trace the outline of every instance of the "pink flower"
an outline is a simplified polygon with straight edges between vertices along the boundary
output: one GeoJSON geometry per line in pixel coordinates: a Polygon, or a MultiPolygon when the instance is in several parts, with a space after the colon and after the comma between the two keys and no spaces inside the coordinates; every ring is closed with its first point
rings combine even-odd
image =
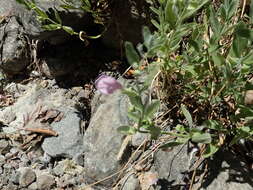
{"type": "Polygon", "coordinates": [[[109,76],[104,75],[100,75],[95,81],[95,85],[97,89],[98,90],[103,94],[108,94],[106,95],[114,93],[117,89],[121,89],[123,88],[121,84],[114,78],[109,76]]]}

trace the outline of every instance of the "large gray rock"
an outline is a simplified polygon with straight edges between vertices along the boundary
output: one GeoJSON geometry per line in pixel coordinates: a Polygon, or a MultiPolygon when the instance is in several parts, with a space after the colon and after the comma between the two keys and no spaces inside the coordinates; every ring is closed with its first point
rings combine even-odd
{"type": "MultiPolygon", "coordinates": [[[[45,40],[52,44],[60,44],[68,40],[72,37],[65,32],[61,30],[53,31],[47,31],[42,28],[36,17],[36,14],[32,11],[28,11],[24,6],[17,3],[16,0],[0,0],[0,13],[1,17],[0,22],[0,31],[1,61],[0,65],[4,72],[10,75],[16,74],[22,71],[28,65],[31,60],[31,53],[29,47],[32,39],[41,40],[39,41],[45,40]]],[[[50,8],[54,7],[58,10],[61,17],[63,25],[70,26],[74,28],[78,31],[82,29],[86,25],[90,22],[90,19],[87,19],[87,15],[84,11],[78,10],[74,10],[66,11],[59,6],[62,4],[60,0],[45,0],[41,1],[39,0],[35,0],[38,7],[45,11],[50,12],[50,8]]],[[[77,5],[81,3],[81,1],[77,0],[74,3],[77,5]]]]}
{"type": "MultiPolygon", "coordinates": [[[[10,74],[15,74],[24,69],[28,64],[30,60],[30,58],[28,44],[27,38],[23,35],[24,31],[23,27],[19,25],[19,22],[17,18],[11,15],[7,15],[2,22],[0,20],[0,36],[1,58],[1,63],[0,65],[2,69],[4,69],[5,73],[10,74]]],[[[1,12],[2,4],[1,6],[2,0],[0,3],[0,15],[2,15],[1,12]]],[[[3,13],[6,14],[13,14],[11,13],[3,13]]]]}
{"type": "MultiPolygon", "coordinates": [[[[209,171],[201,184],[198,183],[194,184],[193,189],[210,190],[221,190],[225,189],[234,190],[240,189],[241,190],[249,190],[253,189],[253,174],[248,170],[246,165],[241,161],[239,157],[234,156],[231,152],[227,151],[220,151],[215,154],[213,158],[209,160],[209,164],[208,165],[209,171]]],[[[189,164],[189,156],[187,156],[187,150],[185,145],[183,148],[179,147],[174,148],[172,151],[168,152],[159,150],[155,157],[155,167],[158,172],[159,178],[158,186],[156,188],[157,190],[164,189],[175,189],[179,188],[187,177],[188,170],[189,164]]],[[[201,173],[205,171],[200,168],[197,170],[201,173]]]]}
{"type": "MultiPolygon", "coordinates": [[[[120,167],[120,162],[117,158],[117,155],[120,149],[124,136],[117,131],[117,127],[128,124],[127,111],[128,104],[127,97],[123,95],[119,92],[114,93],[114,94],[106,96],[102,96],[99,102],[101,103],[97,108],[91,119],[90,123],[86,132],[84,136],[84,145],[85,155],[84,166],[86,173],[86,175],[94,180],[98,180],[108,176],[112,174],[117,171],[120,167]]],[[[108,185],[114,180],[116,176],[105,183],[108,185]]]]}

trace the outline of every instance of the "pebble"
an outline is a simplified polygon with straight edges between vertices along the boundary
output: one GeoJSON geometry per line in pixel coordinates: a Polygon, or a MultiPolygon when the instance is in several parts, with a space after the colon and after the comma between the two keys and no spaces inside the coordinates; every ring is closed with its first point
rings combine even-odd
{"type": "Polygon", "coordinates": [[[19,183],[20,173],[21,172],[16,172],[14,170],[10,177],[10,181],[14,183],[14,184],[18,184],[19,183]]]}
{"type": "Polygon", "coordinates": [[[31,190],[38,190],[38,186],[36,182],[34,182],[28,186],[28,189],[31,190]]]}
{"type": "Polygon", "coordinates": [[[36,176],[35,172],[31,169],[26,167],[22,167],[24,168],[19,168],[20,175],[19,178],[19,183],[21,187],[26,187],[35,181],[36,177],[36,176]]]}
{"type": "Polygon", "coordinates": [[[49,174],[43,174],[39,176],[37,176],[37,186],[39,190],[48,190],[52,189],[52,188],[56,183],[53,176],[49,174]]]}
{"type": "Polygon", "coordinates": [[[84,166],[84,155],[82,152],[81,154],[77,154],[73,159],[73,160],[77,165],[84,166]]]}

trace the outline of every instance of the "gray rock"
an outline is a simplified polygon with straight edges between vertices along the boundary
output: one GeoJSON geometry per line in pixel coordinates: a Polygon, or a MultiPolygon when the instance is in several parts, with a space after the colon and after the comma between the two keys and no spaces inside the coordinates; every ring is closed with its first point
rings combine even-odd
{"type": "MultiPolygon", "coordinates": [[[[28,44],[26,38],[21,34],[25,31],[24,30],[19,24],[17,18],[13,16],[9,16],[9,19],[7,16],[7,20],[5,24],[1,27],[1,23],[0,26],[0,44],[2,48],[1,59],[1,68],[8,74],[15,74],[24,69],[28,64],[30,59],[29,57],[28,48],[28,44]]],[[[0,6],[2,6],[1,3],[4,1],[1,1],[0,6]]]]}
{"type": "Polygon", "coordinates": [[[56,183],[53,176],[48,174],[44,174],[37,176],[37,188],[40,190],[51,190],[52,188],[55,184],[56,183]]]}
{"type": "Polygon", "coordinates": [[[35,172],[31,169],[26,167],[22,168],[19,168],[20,175],[19,178],[19,183],[21,187],[26,187],[28,186],[36,180],[36,176],[35,172]]]}
{"type": "Polygon", "coordinates": [[[58,133],[58,137],[54,137],[46,138],[44,141],[42,145],[42,149],[49,155],[53,157],[65,157],[72,158],[77,155],[83,152],[83,143],[82,141],[83,137],[81,133],[80,128],[81,119],[78,114],[77,110],[73,109],[68,109],[66,108],[61,110],[64,114],[64,118],[59,122],[58,122],[51,124],[54,130],[58,133]]]}
{"type": "Polygon", "coordinates": [[[238,189],[243,190],[252,190],[253,188],[253,173],[247,169],[247,166],[241,161],[239,157],[237,157],[230,152],[228,151],[219,151],[209,162],[209,171],[200,189],[203,190],[217,190],[221,189],[238,190],[238,189]]]}
{"type": "Polygon", "coordinates": [[[23,116],[27,114],[32,113],[40,105],[45,109],[55,109],[63,113],[63,117],[60,121],[50,124],[53,129],[58,133],[58,137],[49,137],[45,139],[42,145],[42,149],[51,157],[56,157],[58,156],[71,158],[78,154],[83,153],[83,136],[81,132],[81,126],[82,120],[80,116],[80,112],[74,108],[76,102],[65,97],[66,89],[61,89],[56,86],[48,86],[47,88],[43,88],[40,84],[35,83],[26,90],[23,96],[19,98],[15,104],[7,108],[2,111],[0,111],[0,115],[5,115],[11,112],[16,115],[16,119],[12,122],[11,122],[7,128],[9,132],[13,132],[11,129],[15,130],[23,126],[23,116]]]}
{"type": "Polygon", "coordinates": [[[141,133],[137,132],[139,133],[134,134],[132,137],[132,143],[131,141],[132,146],[137,147],[138,147],[142,144],[145,139],[150,139],[150,135],[149,134],[141,133]]]}
{"type": "MultiPolygon", "coordinates": [[[[98,180],[110,175],[115,172],[120,168],[120,163],[116,158],[121,146],[122,142],[124,136],[117,132],[117,127],[128,124],[127,112],[128,108],[128,101],[127,97],[123,95],[119,92],[114,93],[114,94],[102,97],[103,101],[98,102],[103,102],[96,110],[92,117],[88,128],[85,133],[84,138],[84,153],[85,155],[84,166],[87,176],[93,179],[98,180]]],[[[110,181],[106,183],[108,184],[113,181],[113,177],[110,181]]]]}
{"type": "Polygon", "coordinates": [[[4,190],[19,190],[18,186],[11,183],[10,184],[6,184],[8,185],[1,189],[4,190]]]}
{"type": "Polygon", "coordinates": [[[8,109],[8,110],[4,112],[0,112],[0,121],[4,123],[6,125],[7,125],[16,119],[16,117],[15,113],[12,113],[14,112],[10,109],[8,109]]]}
{"type": "MultiPolygon", "coordinates": [[[[59,44],[64,42],[70,39],[70,35],[65,32],[61,30],[53,31],[45,31],[41,26],[36,17],[36,14],[32,11],[28,11],[24,6],[17,3],[16,0],[2,0],[0,3],[0,14],[3,18],[1,18],[0,29],[0,43],[2,51],[1,61],[0,65],[4,72],[10,75],[16,74],[23,70],[28,64],[30,60],[30,50],[28,45],[32,39],[45,40],[52,44],[59,44]]],[[[87,15],[84,11],[74,9],[67,11],[60,7],[63,1],[57,0],[44,0],[46,1],[35,0],[38,7],[45,11],[50,12],[49,8],[55,7],[58,10],[62,20],[63,24],[69,26],[74,27],[78,31],[89,22],[87,15]],[[86,19],[83,18],[86,16],[86,19]]],[[[73,2],[78,6],[82,2],[77,0],[73,2]]]]}
{"type": "Polygon", "coordinates": [[[10,181],[15,184],[19,184],[19,182],[20,174],[22,173],[18,172],[13,172],[10,177],[10,181]]]}
{"type": "Polygon", "coordinates": [[[155,155],[154,162],[155,169],[158,173],[159,178],[161,182],[160,185],[161,185],[161,189],[165,189],[176,188],[176,184],[177,185],[180,183],[184,176],[184,172],[188,171],[188,164],[189,158],[187,154],[187,146],[178,146],[173,149],[173,150],[168,152],[166,151],[159,150],[155,155]]]}
{"type": "MultiPolygon", "coordinates": [[[[193,189],[210,190],[218,190],[222,189],[237,190],[237,189],[244,190],[251,190],[253,187],[253,176],[252,172],[248,171],[246,166],[239,158],[234,156],[231,152],[227,151],[220,151],[215,154],[213,158],[209,160],[208,167],[209,167],[209,171],[205,177],[203,182],[194,184],[193,189]]],[[[184,148],[178,147],[174,148],[171,152],[167,152],[159,150],[155,157],[155,168],[159,175],[159,181],[158,185],[155,189],[175,189],[179,187],[179,183],[181,185],[187,175],[189,159],[187,155],[186,146],[182,147],[184,148]]],[[[199,170],[200,174],[202,169],[200,166],[199,170]]]]}
{"type": "Polygon", "coordinates": [[[28,190],[38,190],[38,187],[36,182],[34,182],[28,186],[28,190]]]}
{"type": "Polygon", "coordinates": [[[134,175],[135,174],[133,174],[129,176],[126,181],[122,189],[123,190],[140,190],[140,186],[139,181],[134,175]]]}

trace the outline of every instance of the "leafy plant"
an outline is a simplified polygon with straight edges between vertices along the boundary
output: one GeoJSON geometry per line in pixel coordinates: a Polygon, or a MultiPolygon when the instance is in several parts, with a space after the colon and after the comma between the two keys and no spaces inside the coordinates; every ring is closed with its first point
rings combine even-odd
{"type": "Polygon", "coordinates": [[[248,90],[253,90],[252,80],[252,67],[253,61],[251,20],[243,20],[238,18],[239,4],[239,0],[226,0],[218,6],[214,6],[208,1],[159,0],[158,2],[154,1],[148,1],[151,5],[151,9],[155,15],[152,20],[153,25],[156,27],[156,31],[152,32],[146,27],[143,28],[143,36],[144,40],[143,44],[139,44],[136,51],[133,45],[129,42],[125,43],[126,54],[128,61],[136,71],[136,76],[142,76],[144,74],[151,80],[146,80],[145,84],[149,87],[153,84],[154,77],[160,81],[160,91],[164,93],[166,97],[163,101],[171,108],[177,107],[174,112],[183,114],[187,121],[187,125],[181,122],[179,114],[175,114],[173,119],[178,120],[178,124],[169,131],[163,131],[151,121],[149,121],[147,127],[143,116],[146,104],[141,102],[140,91],[135,91],[131,93],[125,93],[130,97],[138,97],[138,101],[135,102],[131,101],[135,111],[128,116],[132,118],[135,116],[136,127],[120,128],[121,129],[129,129],[130,133],[142,132],[142,128],[149,130],[144,131],[152,134],[151,126],[157,131],[159,131],[159,135],[168,134],[176,137],[174,141],[166,143],[165,147],[175,146],[188,142],[204,144],[205,150],[202,156],[207,157],[211,156],[223,146],[231,146],[237,143],[241,140],[252,140],[253,128],[251,125],[253,113],[252,105],[248,105],[245,101],[245,96],[248,90]],[[191,115],[187,107],[194,111],[191,115]]]}

